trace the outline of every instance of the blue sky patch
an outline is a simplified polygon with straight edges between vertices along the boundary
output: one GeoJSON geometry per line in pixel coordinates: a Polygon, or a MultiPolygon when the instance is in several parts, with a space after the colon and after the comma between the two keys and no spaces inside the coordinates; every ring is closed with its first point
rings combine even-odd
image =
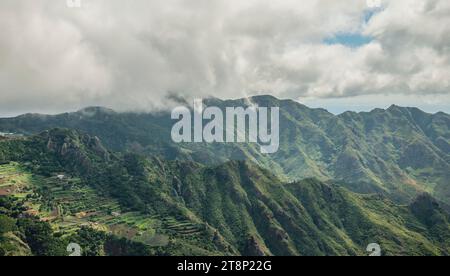
{"type": "Polygon", "coordinates": [[[366,23],[367,24],[372,18],[374,16],[378,13],[382,11],[381,9],[369,9],[364,12],[364,23],[366,23]]]}
{"type": "MultiPolygon", "coordinates": [[[[336,34],[332,37],[326,38],[324,41],[325,44],[331,45],[340,44],[349,47],[353,48],[357,48],[368,44],[373,41],[373,38],[369,36],[366,36],[360,33],[341,32],[336,34]]],[[[368,23],[378,13],[382,12],[383,8],[376,8],[372,9],[369,9],[365,11],[362,17],[362,24],[364,25],[368,23]]]]}
{"type": "Polygon", "coordinates": [[[365,36],[359,33],[340,33],[338,34],[337,34],[333,37],[325,39],[324,43],[329,45],[340,44],[349,47],[353,48],[357,48],[365,45],[370,43],[370,42],[374,39],[368,36],[365,36]]]}

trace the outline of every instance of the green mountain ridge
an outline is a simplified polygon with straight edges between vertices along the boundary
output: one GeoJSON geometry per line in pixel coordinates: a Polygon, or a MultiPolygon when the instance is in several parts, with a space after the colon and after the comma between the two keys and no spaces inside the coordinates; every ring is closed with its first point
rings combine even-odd
{"type": "MultiPolygon", "coordinates": [[[[156,156],[150,157],[133,153],[115,152],[107,149],[99,138],[67,129],[51,129],[33,137],[0,140],[0,158],[8,171],[1,182],[0,193],[10,191],[10,196],[17,197],[30,213],[33,209],[41,219],[51,216],[50,222],[59,240],[77,239],[84,246],[91,244],[99,245],[88,252],[92,254],[115,254],[126,252],[167,255],[367,255],[366,248],[369,243],[379,243],[384,255],[450,255],[449,216],[435,199],[425,193],[408,205],[399,205],[382,195],[363,195],[350,192],[343,186],[314,179],[286,182],[280,179],[273,173],[248,160],[235,160],[215,165],[207,165],[192,161],[166,160],[156,156]],[[143,239],[149,231],[168,238],[168,244],[152,247],[153,239],[143,239]],[[135,242],[143,246],[121,242],[119,247],[116,238],[105,238],[97,231],[135,242]],[[62,175],[69,180],[60,181],[56,176],[62,175]],[[86,224],[92,226],[87,230],[81,226],[86,224]]],[[[0,243],[0,249],[11,232],[5,227],[0,243]]],[[[0,208],[0,212],[19,220],[16,216],[0,208]]],[[[32,243],[31,250],[36,254],[36,246],[32,243]]],[[[30,242],[35,240],[24,234],[30,242]]]]}
{"type": "Polygon", "coordinates": [[[106,108],[96,107],[87,108],[77,112],[51,116],[31,114],[20,116],[16,118],[0,119],[0,131],[19,133],[29,135],[57,127],[75,129],[100,138],[108,148],[118,152],[132,152],[150,157],[157,156],[167,160],[181,160],[218,165],[231,160],[250,160],[262,167],[269,169],[284,181],[294,181],[313,177],[325,181],[343,182],[350,190],[360,193],[381,193],[400,203],[408,203],[419,194],[428,192],[446,204],[450,204],[450,115],[444,113],[428,114],[416,108],[407,108],[392,106],[386,110],[378,109],[363,113],[347,112],[336,116],[323,109],[311,109],[292,100],[279,100],[271,96],[258,96],[247,99],[233,100],[206,99],[204,104],[223,108],[230,106],[246,106],[250,103],[270,107],[280,107],[280,150],[274,155],[262,155],[255,144],[174,144],[169,137],[173,122],[168,113],[118,113],[106,108]]]}

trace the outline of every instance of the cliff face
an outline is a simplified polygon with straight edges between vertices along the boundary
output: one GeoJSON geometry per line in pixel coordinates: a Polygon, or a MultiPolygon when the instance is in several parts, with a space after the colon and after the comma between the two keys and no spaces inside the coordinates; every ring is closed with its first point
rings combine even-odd
{"type": "Polygon", "coordinates": [[[107,162],[110,160],[110,155],[100,141],[99,137],[92,137],[86,134],[82,135],[74,131],[63,129],[55,129],[43,132],[37,137],[45,142],[46,148],[50,153],[55,153],[64,166],[69,166],[73,169],[82,171],[89,174],[93,168],[92,159],[107,162]]]}

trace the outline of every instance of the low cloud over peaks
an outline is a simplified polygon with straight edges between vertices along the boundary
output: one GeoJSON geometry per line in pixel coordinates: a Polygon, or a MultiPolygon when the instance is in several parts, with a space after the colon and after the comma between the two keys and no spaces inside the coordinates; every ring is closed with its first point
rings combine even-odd
{"type": "Polygon", "coordinates": [[[401,97],[410,95],[430,102],[437,97],[450,105],[450,2],[446,0],[385,0],[379,9],[368,8],[366,0],[331,1],[325,0],[308,1],[299,5],[298,1],[288,0],[275,1],[269,0],[197,0],[193,1],[171,0],[162,1],[150,0],[121,1],[117,0],[81,0],[81,8],[69,8],[64,0],[3,0],[0,4],[0,23],[2,30],[0,41],[0,110],[5,113],[36,111],[51,112],[76,109],[94,105],[107,106],[119,110],[149,110],[160,109],[169,104],[168,95],[175,93],[187,98],[209,96],[232,98],[262,93],[295,99],[323,99],[383,96],[401,97]],[[355,43],[348,39],[356,37],[368,38],[355,43]]]}

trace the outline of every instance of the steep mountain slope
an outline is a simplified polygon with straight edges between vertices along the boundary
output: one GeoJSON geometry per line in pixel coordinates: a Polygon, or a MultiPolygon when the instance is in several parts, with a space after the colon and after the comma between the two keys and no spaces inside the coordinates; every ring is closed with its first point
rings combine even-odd
{"type": "MultiPolygon", "coordinates": [[[[416,219],[406,207],[399,207],[390,202],[377,197],[356,195],[336,186],[331,186],[312,179],[288,184],[284,184],[270,173],[249,162],[231,162],[212,169],[208,168],[200,175],[200,180],[193,183],[203,183],[196,193],[188,178],[185,183],[187,196],[183,197],[188,207],[215,227],[222,230],[225,237],[232,241],[238,236],[246,235],[246,240],[260,245],[259,252],[269,252],[276,255],[343,255],[364,254],[365,246],[374,240],[382,244],[385,249],[385,254],[441,254],[439,249],[427,241],[428,230],[421,229],[416,219]],[[417,224],[417,229],[398,219],[398,215],[410,223],[417,224]],[[197,204],[204,201],[202,205],[197,204]]],[[[240,245],[239,250],[245,254],[249,244],[240,245]]],[[[438,213],[446,216],[442,210],[436,209],[438,213]]],[[[448,247],[448,243],[437,246],[448,247]]]]}
{"type": "Polygon", "coordinates": [[[359,152],[364,156],[363,162],[377,178],[386,183],[396,184],[400,182],[403,186],[388,186],[389,190],[398,189],[405,189],[401,192],[407,192],[408,189],[420,188],[433,193],[437,197],[442,200],[448,202],[448,194],[450,174],[449,160],[450,152],[446,146],[449,142],[450,122],[450,116],[443,113],[431,115],[414,108],[402,108],[394,106],[385,111],[377,110],[370,113],[355,114],[345,113],[340,116],[349,127],[364,135],[364,139],[358,139],[358,144],[363,150],[359,152]]]}
{"type": "Polygon", "coordinates": [[[297,180],[313,177],[324,181],[331,180],[340,182],[353,191],[361,193],[379,193],[387,195],[395,201],[406,203],[422,192],[429,192],[445,203],[450,203],[450,115],[444,113],[428,114],[414,108],[404,108],[393,106],[386,110],[377,109],[367,113],[357,113],[349,112],[336,116],[322,109],[312,109],[291,100],[279,100],[270,96],[261,96],[248,99],[224,101],[213,99],[205,100],[206,105],[224,108],[228,106],[248,106],[249,101],[259,106],[280,107],[280,149],[275,155],[262,155],[257,144],[175,144],[171,142],[170,133],[173,122],[168,113],[119,113],[103,108],[88,108],[77,112],[51,116],[31,114],[0,120],[0,131],[31,134],[56,127],[65,127],[79,130],[100,138],[107,146],[115,151],[129,151],[149,156],[157,155],[169,160],[186,160],[209,164],[219,164],[231,160],[250,160],[275,173],[283,180],[297,180]]]}
{"type": "MultiPolygon", "coordinates": [[[[155,231],[169,236],[169,244],[158,249],[159,254],[192,255],[221,254],[268,255],[366,255],[365,249],[368,244],[375,242],[380,244],[385,255],[450,255],[449,216],[432,197],[424,195],[420,197],[409,206],[400,206],[379,195],[357,195],[339,186],[312,179],[287,183],[280,180],[272,173],[249,161],[231,161],[217,166],[205,166],[198,163],[186,161],[166,161],[159,158],[147,158],[133,154],[123,154],[107,151],[99,139],[70,130],[56,129],[25,139],[0,141],[0,149],[4,163],[15,161],[21,163],[24,171],[35,175],[33,179],[45,173],[49,180],[44,184],[31,184],[37,196],[21,196],[30,202],[30,209],[37,204],[48,206],[58,206],[54,222],[63,236],[68,234],[60,227],[69,221],[75,221],[77,225],[89,223],[98,227],[106,220],[105,215],[100,216],[108,202],[116,201],[120,205],[119,213],[124,214],[135,210],[136,215],[127,215],[128,239],[131,230],[149,219],[155,231]],[[51,180],[52,176],[63,173],[71,178],[70,185],[51,180]],[[78,209],[67,198],[84,191],[77,199],[77,204],[94,210],[78,209]],[[93,216],[83,216],[83,220],[73,220],[74,215],[91,212],[93,216]],[[96,201],[103,202],[99,205],[91,203],[96,201]],[[96,191],[86,194],[89,189],[96,191]]],[[[21,183],[15,181],[13,187],[21,183]]]]}

